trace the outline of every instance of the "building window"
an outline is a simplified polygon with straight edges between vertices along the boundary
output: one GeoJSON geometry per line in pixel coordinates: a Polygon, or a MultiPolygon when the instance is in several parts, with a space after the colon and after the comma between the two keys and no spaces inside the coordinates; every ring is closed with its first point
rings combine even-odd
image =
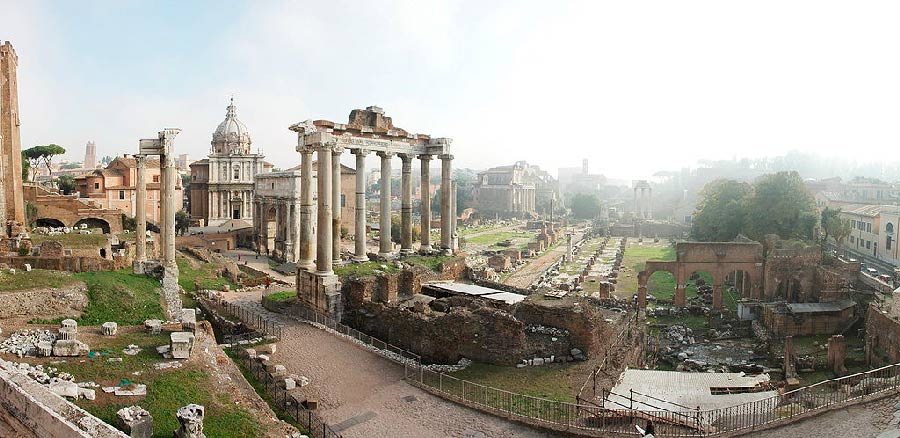
{"type": "Polygon", "coordinates": [[[855,238],[854,236],[850,236],[850,243],[855,243],[855,238]]]}
{"type": "Polygon", "coordinates": [[[857,228],[857,222],[856,220],[852,220],[851,223],[851,227],[853,228],[857,228]]]}
{"type": "Polygon", "coordinates": [[[892,235],[891,237],[890,235],[886,237],[886,241],[885,250],[889,250],[888,251],[892,249],[892,235]]]}
{"type": "Polygon", "coordinates": [[[871,225],[873,224],[869,223],[866,223],[866,231],[871,233],[871,225]]]}
{"type": "Polygon", "coordinates": [[[99,182],[95,182],[94,185],[94,189],[99,189],[100,187],[100,186],[99,182]]]}
{"type": "Polygon", "coordinates": [[[341,194],[340,201],[341,207],[346,207],[346,198],[345,194],[341,194]]]}
{"type": "Polygon", "coordinates": [[[885,227],[886,234],[887,233],[893,233],[894,231],[894,227],[892,223],[887,223],[885,227]]]}
{"type": "Polygon", "coordinates": [[[871,249],[871,241],[866,241],[866,249],[871,249]]]}
{"type": "Polygon", "coordinates": [[[125,198],[125,191],[123,190],[119,190],[119,200],[124,200],[125,198]]]}
{"type": "Polygon", "coordinates": [[[236,180],[240,179],[240,169],[236,167],[235,167],[233,171],[233,179],[236,180]]]}
{"type": "Polygon", "coordinates": [[[153,175],[152,180],[152,182],[157,183],[159,183],[160,177],[159,175],[153,175]]]}
{"type": "Polygon", "coordinates": [[[275,184],[273,183],[275,182],[271,183],[271,189],[274,190],[275,188],[275,184]]]}

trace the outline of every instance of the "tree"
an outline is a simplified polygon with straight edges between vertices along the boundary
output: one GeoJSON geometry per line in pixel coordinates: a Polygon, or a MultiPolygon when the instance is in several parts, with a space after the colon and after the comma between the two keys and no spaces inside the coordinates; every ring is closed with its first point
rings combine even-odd
{"type": "MultiPolygon", "coordinates": [[[[400,216],[392,215],[391,220],[391,238],[392,242],[399,244],[401,243],[401,220],[400,216]]],[[[420,228],[413,223],[412,230],[412,238],[413,242],[420,240],[420,228]]]]}
{"type": "Polygon", "coordinates": [[[774,233],[784,239],[811,239],[815,225],[818,219],[813,198],[809,194],[799,174],[795,171],[783,171],[773,174],[765,175],[756,181],[752,194],[747,203],[747,218],[746,231],[750,237],[760,241],[766,234],[774,233]]]}
{"type": "Polygon", "coordinates": [[[107,165],[113,161],[114,157],[110,156],[105,156],[101,158],[100,163],[102,167],[106,167],[107,165]]]}
{"type": "Polygon", "coordinates": [[[61,146],[54,144],[50,144],[46,145],[36,146],[22,151],[23,157],[28,160],[30,167],[34,170],[32,174],[32,183],[34,180],[36,175],[37,167],[42,164],[47,168],[49,174],[52,178],[52,170],[51,165],[53,156],[65,154],[66,150],[61,146]]]}
{"type": "Polygon", "coordinates": [[[29,182],[29,176],[31,167],[28,159],[23,152],[21,152],[22,158],[22,171],[21,173],[23,182],[29,182]]]}
{"type": "Polygon", "coordinates": [[[846,238],[851,234],[851,224],[849,219],[845,219],[841,220],[838,216],[831,216],[823,228],[829,231],[828,232],[838,245],[841,245],[846,238]]]}
{"type": "Polygon", "coordinates": [[[57,181],[57,186],[62,194],[67,195],[72,194],[75,190],[75,184],[74,177],[70,175],[61,175],[57,181]]]}
{"type": "Polygon", "coordinates": [[[190,216],[187,211],[182,209],[176,212],[175,219],[175,230],[177,234],[184,235],[189,230],[190,222],[190,216]]]}
{"type": "Polygon", "coordinates": [[[694,239],[701,241],[731,241],[744,229],[746,216],[746,202],[752,191],[752,187],[746,183],[741,183],[733,180],[717,179],[705,185],[700,194],[700,199],[695,210],[691,232],[694,239]]]}
{"type": "Polygon", "coordinates": [[[574,216],[579,219],[591,219],[597,217],[600,212],[600,202],[598,198],[595,194],[577,193],[572,198],[570,206],[574,216]]]}
{"type": "MultiPolygon", "coordinates": [[[[836,209],[831,209],[830,207],[826,207],[821,213],[820,220],[820,224],[823,234],[823,241],[827,241],[829,236],[829,235],[833,235],[830,228],[834,228],[836,224],[831,224],[832,221],[838,217],[841,210],[840,208],[836,209]]],[[[837,221],[838,225],[840,223],[839,218],[837,221]]]]}

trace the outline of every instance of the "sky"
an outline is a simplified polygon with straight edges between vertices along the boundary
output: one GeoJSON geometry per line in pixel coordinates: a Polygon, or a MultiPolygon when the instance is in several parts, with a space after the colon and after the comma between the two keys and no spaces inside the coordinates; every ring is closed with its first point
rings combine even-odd
{"type": "MultiPolygon", "coordinates": [[[[238,117],[248,126],[253,142],[277,168],[297,165],[296,136],[287,126],[310,118],[346,122],[350,110],[378,104],[399,128],[453,139],[454,166],[480,169],[524,160],[555,173],[558,167],[577,167],[587,157],[591,172],[624,179],[648,177],[657,171],[695,165],[697,160],[781,154],[793,149],[858,160],[896,159],[900,136],[900,2],[764,1],[745,2],[715,1],[376,1],[34,1],[0,0],[0,40],[11,40],[19,56],[19,97],[23,147],[56,142],[71,151],[67,158],[81,161],[86,141],[96,141],[99,156],[136,152],[138,139],[153,137],[164,127],[181,127],[175,150],[197,160],[207,155],[213,130],[224,118],[229,97],[234,96],[238,117]]],[[[353,155],[345,154],[344,163],[353,165],[353,155]]]]}

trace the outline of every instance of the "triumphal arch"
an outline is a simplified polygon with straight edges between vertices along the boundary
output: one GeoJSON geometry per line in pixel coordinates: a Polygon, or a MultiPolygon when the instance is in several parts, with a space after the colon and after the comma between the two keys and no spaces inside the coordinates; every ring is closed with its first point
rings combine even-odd
{"type": "Polygon", "coordinates": [[[735,273],[741,273],[738,277],[744,281],[746,287],[740,287],[740,292],[746,298],[762,299],[760,292],[763,276],[763,246],[757,242],[681,242],[676,244],[676,261],[647,261],[645,269],[638,274],[638,303],[641,308],[646,307],[647,283],[653,273],[659,271],[668,271],[674,276],[676,285],[673,299],[675,307],[684,307],[686,303],[685,285],[692,274],[702,272],[710,273],[713,281],[713,308],[721,310],[723,302],[723,287],[726,277],[735,273]]]}
{"type": "Polygon", "coordinates": [[[423,134],[413,134],[395,126],[379,107],[371,106],[363,110],[352,110],[347,124],[323,120],[309,120],[292,125],[290,129],[298,134],[297,151],[301,156],[299,260],[297,264],[297,296],[306,305],[340,319],[342,308],[339,279],[333,272],[333,263],[340,261],[340,231],[342,220],[340,210],[340,155],[347,150],[356,155],[356,205],[354,222],[356,239],[353,260],[359,262],[368,260],[364,236],[366,236],[365,157],[373,152],[380,157],[380,227],[379,256],[392,256],[391,231],[391,160],[395,155],[401,159],[401,254],[413,254],[412,227],[412,159],[419,159],[421,164],[421,249],[428,252],[432,246],[430,241],[431,205],[429,179],[430,160],[436,158],[442,161],[440,196],[441,229],[439,251],[448,254],[454,251],[451,203],[451,176],[453,156],[449,154],[450,138],[436,138],[423,134]],[[317,192],[315,234],[312,219],[313,205],[312,186],[314,152],[317,159],[317,192]]]}

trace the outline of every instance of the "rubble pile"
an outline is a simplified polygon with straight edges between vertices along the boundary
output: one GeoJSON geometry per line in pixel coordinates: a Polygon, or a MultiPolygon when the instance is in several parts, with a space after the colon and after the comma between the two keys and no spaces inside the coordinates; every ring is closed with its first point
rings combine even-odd
{"type": "Polygon", "coordinates": [[[552,336],[560,337],[569,336],[569,330],[559,328],[533,324],[525,327],[526,331],[533,333],[542,334],[552,336]]]}
{"type": "Polygon", "coordinates": [[[19,357],[37,357],[39,352],[38,344],[45,342],[53,345],[57,338],[56,334],[48,330],[32,329],[23,329],[12,333],[9,338],[0,343],[0,353],[9,353],[17,355],[19,357]]]}

